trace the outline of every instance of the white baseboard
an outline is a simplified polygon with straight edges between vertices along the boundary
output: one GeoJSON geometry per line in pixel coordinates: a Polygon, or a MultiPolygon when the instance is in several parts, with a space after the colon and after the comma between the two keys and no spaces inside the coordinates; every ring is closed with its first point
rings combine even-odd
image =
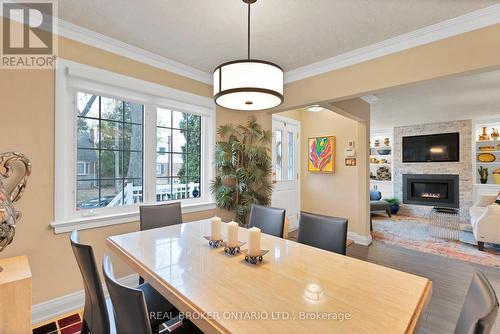
{"type": "Polygon", "coordinates": [[[348,232],[348,233],[347,237],[355,243],[358,244],[365,246],[369,246],[371,244],[372,240],[372,239],[371,235],[366,236],[353,232],[348,232]]]}
{"type": "MultiPolygon", "coordinates": [[[[38,324],[79,309],[83,309],[85,298],[84,290],[80,290],[54,299],[43,302],[32,306],[32,324],[38,324]]],[[[124,285],[129,286],[138,285],[138,274],[133,274],[118,279],[118,282],[124,285]]],[[[106,298],[109,296],[106,286],[103,284],[104,293],[106,298]]]]}

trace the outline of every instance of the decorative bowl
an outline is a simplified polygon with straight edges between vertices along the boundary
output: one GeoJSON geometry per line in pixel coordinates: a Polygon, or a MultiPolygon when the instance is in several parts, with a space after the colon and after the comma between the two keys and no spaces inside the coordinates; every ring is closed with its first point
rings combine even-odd
{"type": "Polygon", "coordinates": [[[377,149],[377,153],[380,155],[389,155],[391,153],[391,149],[379,149],[378,151],[377,149]]]}

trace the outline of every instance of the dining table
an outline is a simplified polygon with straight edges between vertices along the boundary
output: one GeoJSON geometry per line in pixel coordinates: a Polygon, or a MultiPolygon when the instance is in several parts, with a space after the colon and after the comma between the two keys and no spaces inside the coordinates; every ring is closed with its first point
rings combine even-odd
{"type": "MultiPolygon", "coordinates": [[[[211,248],[205,237],[210,235],[210,220],[197,221],[107,237],[107,244],[114,253],[157,290],[181,312],[182,316],[190,320],[205,333],[414,333],[432,293],[432,283],[429,279],[386,267],[262,233],[261,248],[268,251],[256,265],[245,261],[245,244],[241,248],[241,252],[232,255],[225,252],[223,247],[211,248]]],[[[248,232],[247,228],[239,227],[238,238],[241,242],[248,242],[248,232]]]]}

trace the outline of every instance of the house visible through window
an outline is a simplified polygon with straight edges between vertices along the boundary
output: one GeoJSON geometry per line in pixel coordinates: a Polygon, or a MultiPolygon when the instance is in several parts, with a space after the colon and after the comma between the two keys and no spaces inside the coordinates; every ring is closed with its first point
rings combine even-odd
{"type": "Polygon", "coordinates": [[[143,131],[144,105],[78,91],[77,96],[77,157],[76,204],[77,210],[126,205],[142,202],[143,184],[143,131]]]}
{"type": "Polygon", "coordinates": [[[201,183],[201,116],[183,112],[161,108],[157,108],[157,138],[156,161],[157,166],[156,189],[156,197],[157,201],[163,201],[184,199],[200,197],[202,192],[201,183]]]}
{"type": "Polygon", "coordinates": [[[73,62],[59,59],[56,71],[56,155],[55,168],[57,177],[55,183],[54,220],[51,224],[57,233],[64,232],[74,228],[85,228],[137,221],[139,214],[139,206],[143,204],[149,205],[166,201],[179,201],[185,213],[216,208],[213,198],[207,190],[213,170],[213,148],[215,140],[215,122],[213,101],[206,97],[182,93],[164,86],[73,62]]]}

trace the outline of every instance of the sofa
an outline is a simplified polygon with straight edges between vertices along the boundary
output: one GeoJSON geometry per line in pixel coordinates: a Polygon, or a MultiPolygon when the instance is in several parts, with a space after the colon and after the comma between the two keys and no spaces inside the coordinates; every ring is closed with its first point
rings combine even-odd
{"type": "Polygon", "coordinates": [[[498,195],[481,195],[479,199],[469,210],[470,216],[470,220],[472,227],[474,236],[477,241],[479,250],[484,251],[484,242],[491,243],[500,244],[500,206],[494,202],[498,195]]]}

